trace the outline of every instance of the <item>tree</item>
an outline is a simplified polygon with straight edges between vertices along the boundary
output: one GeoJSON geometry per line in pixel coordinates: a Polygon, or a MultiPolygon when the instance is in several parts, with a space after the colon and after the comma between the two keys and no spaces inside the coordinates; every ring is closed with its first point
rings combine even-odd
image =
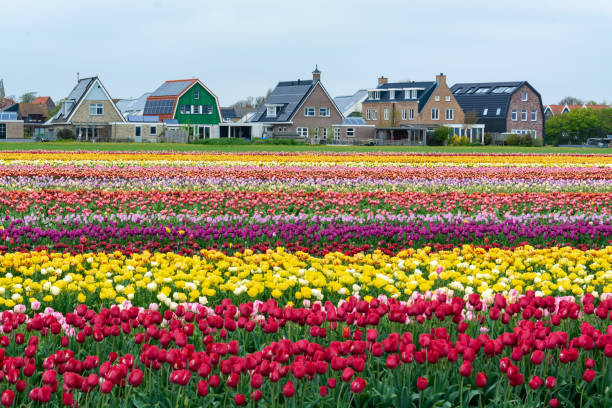
{"type": "Polygon", "coordinates": [[[33,103],[34,100],[36,96],[37,92],[32,91],[24,94],[20,97],[20,102],[23,103],[33,103]]]}
{"type": "Polygon", "coordinates": [[[431,146],[437,146],[444,145],[448,140],[451,136],[453,132],[452,128],[444,126],[440,126],[436,128],[431,136],[427,138],[427,144],[431,146]]]}
{"type": "Polygon", "coordinates": [[[546,129],[545,140],[547,144],[584,144],[588,138],[600,138],[612,133],[612,109],[604,109],[600,110],[588,109],[581,109],[568,112],[568,113],[552,117],[546,121],[546,129]]]}
{"type": "Polygon", "coordinates": [[[560,100],[558,104],[561,105],[582,105],[585,103],[580,99],[575,97],[569,96],[567,96],[560,100]]]}
{"type": "Polygon", "coordinates": [[[240,100],[231,105],[234,109],[237,115],[241,117],[245,115],[247,112],[254,112],[260,109],[263,105],[265,101],[272,91],[272,89],[268,89],[265,96],[258,96],[256,97],[250,96],[240,100]]]}

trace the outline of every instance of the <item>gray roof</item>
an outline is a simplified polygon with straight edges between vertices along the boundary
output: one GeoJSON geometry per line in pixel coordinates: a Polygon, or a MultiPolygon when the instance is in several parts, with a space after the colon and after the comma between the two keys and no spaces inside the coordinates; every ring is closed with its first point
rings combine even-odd
{"type": "Polygon", "coordinates": [[[363,118],[357,117],[348,117],[343,119],[343,124],[346,125],[353,125],[358,126],[367,124],[366,123],[366,122],[363,118]]]}
{"type": "Polygon", "coordinates": [[[506,120],[512,96],[519,88],[528,83],[525,81],[510,81],[506,82],[457,83],[450,88],[465,114],[474,113],[478,118],[478,123],[485,124],[487,131],[492,132],[506,132],[506,120]],[[487,114],[485,115],[485,110],[486,108],[487,114]],[[497,112],[499,108],[499,115],[497,112]]]}
{"type": "Polygon", "coordinates": [[[253,122],[288,122],[301,103],[319,81],[305,80],[298,80],[296,81],[289,81],[279,82],[278,84],[267,98],[265,102],[250,121],[253,122]],[[279,105],[281,108],[276,117],[267,117],[267,105],[279,105]]]}
{"type": "Polygon", "coordinates": [[[138,98],[134,99],[125,99],[119,100],[116,104],[117,108],[123,113],[141,111],[143,111],[146,103],[146,100],[150,93],[146,93],[138,98]]]}
{"type": "Polygon", "coordinates": [[[179,95],[195,81],[193,80],[185,80],[183,81],[169,82],[165,82],[149,96],[174,96],[179,95]]]}
{"type": "Polygon", "coordinates": [[[334,101],[342,113],[346,115],[346,110],[354,104],[364,100],[367,96],[367,89],[361,89],[351,95],[338,96],[334,98],[334,101]]]}
{"type": "Polygon", "coordinates": [[[364,102],[378,103],[391,101],[395,102],[410,101],[418,101],[419,105],[419,112],[423,109],[429,98],[437,86],[437,82],[433,81],[422,81],[418,82],[414,81],[408,81],[404,82],[400,82],[380,84],[376,89],[380,90],[380,99],[371,99],[368,97],[364,102]],[[416,99],[410,97],[408,92],[400,91],[395,91],[394,99],[390,99],[390,89],[405,89],[407,88],[421,88],[417,91],[417,95],[416,99]]]}
{"type": "Polygon", "coordinates": [[[61,107],[58,111],[49,121],[51,123],[61,123],[65,122],[72,113],[86,93],[87,91],[98,78],[96,77],[92,77],[88,78],[84,78],[80,79],[76,85],[72,90],[66,99],[68,100],[72,100],[73,102],[71,110],[65,115],[63,114],[63,110],[61,107]]]}

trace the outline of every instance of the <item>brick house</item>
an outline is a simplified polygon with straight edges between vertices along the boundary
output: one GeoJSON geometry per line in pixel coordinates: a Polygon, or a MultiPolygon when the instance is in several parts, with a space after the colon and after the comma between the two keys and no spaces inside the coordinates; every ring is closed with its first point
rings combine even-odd
{"type": "Polygon", "coordinates": [[[362,122],[349,124],[321,82],[321,72],[315,67],[312,80],[280,81],[250,121],[262,123],[264,127],[263,137],[280,138],[300,138],[315,144],[330,142],[343,143],[355,143],[373,138],[373,127],[362,122]]]}
{"type": "Polygon", "coordinates": [[[68,129],[73,131],[78,140],[110,141],[112,137],[112,123],[126,122],[123,116],[98,77],[80,79],[77,84],[66,98],[61,101],[61,106],[57,113],[45,123],[50,126],[50,131],[56,135],[61,129],[68,129]]]}
{"type": "Polygon", "coordinates": [[[24,139],[24,121],[19,119],[17,112],[0,112],[0,140],[5,140],[24,139]]]}
{"type": "Polygon", "coordinates": [[[44,105],[45,105],[48,111],[52,111],[56,106],[54,102],[51,97],[47,96],[39,96],[41,97],[36,97],[33,102],[33,104],[44,105]]]}
{"type": "Polygon", "coordinates": [[[376,138],[378,143],[407,144],[422,145],[426,144],[427,134],[441,126],[451,127],[455,135],[469,137],[471,141],[482,142],[484,135],[484,127],[476,124],[466,124],[463,110],[447,85],[445,74],[438,74],[435,81],[424,81],[420,82],[412,81],[389,83],[387,78],[379,77],[377,88],[368,90],[368,98],[363,102],[362,111],[366,123],[376,126],[376,138]]]}
{"type": "Polygon", "coordinates": [[[526,81],[513,82],[469,83],[458,83],[451,87],[453,94],[466,114],[470,114],[477,118],[478,123],[485,124],[487,132],[495,134],[531,134],[533,138],[543,138],[545,122],[544,111],[540,93],[526,81]]]}

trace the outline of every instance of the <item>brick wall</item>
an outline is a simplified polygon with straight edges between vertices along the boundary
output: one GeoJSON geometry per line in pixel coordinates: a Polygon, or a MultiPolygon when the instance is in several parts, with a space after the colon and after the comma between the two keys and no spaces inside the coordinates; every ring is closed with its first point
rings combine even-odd
{"type": "Polygon", "coordinates": [[[544,117],[540,98],[528,85],[524,85],[512,95],[506,119],[506,126],[507,132],[511,132],[514,130],[532,130],[536,131],[536,137],[542,138],[544,133],[544,117]],[[527,120],[523,121],[521,117],[521,110],[527,110],[527,120]],[[537,120],[532,122],[531,114],[532,110],[536,110],[537,120]],[[512,120],[512,110],[517,110],[517,121],[512,120]],[[527,92],[528,101],[522,101],[522,93],[527,92]]]}
{"type": "Polygon", "coordinates": [[[448,86],[446,82],[446,76],[442,75],[438,75],[436,78],[438,85],[430,97],[419,116],[419,124],[432,125],[457,124],[463,124],[465,119],[464,113],[448,86]],[[439,109],[439,120],[431,120],[432,110],[436,108],[439,109]],[[446,109],[453,109],[453,120],[446,120],[446,109]],[[435,101],[437,96],[440,101],[435,101]],[[447,96],[451,100],[447,101],[447,96]]]}
{"type": "MultiPolygon", "coordinates": [[[[293,119],[293,125],[286,125],[289,128],[287,132],[294,133],[298,127],[317,128],[330,127],[333,125],[337,125],[342,123],[343,119],[341,115],[336,109],[332,101],[327,95],[320,84],[318,84],[304,102],[298,109],[293,119]],[[315,117],[308,117],[304,115],[304,109],[307,107],[315,107],[315,117]],[[330,116],[326,117],[319,116],[319,108],[329,108],[330,116]]],[[[275,132],[276,130],[278,126],[275,126],[275,132]]],[[[284,127],[285,125],[278,125],[284,127]]]]}
{"type": "Polygon", "coordinates": [[[163,124],[159,124],[144,123],[140,124],[132,123],[116,123],[112,125],[111,134],[111,141],[129,141],[133,142],[135,139],[135,126],[141,126],[141,134],[143,142],[157,142],[158,138],[164,130],[163,124]],[[151,135],[150,129],[152,126],[157,128],[157,135],[151,135]]]}
{"type": "Polygon", "coordinates": [[[72,124],[89,123],[102,123],[121,122],[122,120],[110,101],[106,100],[85,100],[74,114],[71,120],[72,124]],[[97,115],[89,115],[89,105],[93,103],[103,104],[104,114],[99,116],[97,115]]]}

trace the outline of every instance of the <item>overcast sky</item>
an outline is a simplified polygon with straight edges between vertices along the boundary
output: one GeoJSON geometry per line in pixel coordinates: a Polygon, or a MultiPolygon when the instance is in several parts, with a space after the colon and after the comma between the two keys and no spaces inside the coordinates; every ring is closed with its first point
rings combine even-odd
{"type": "Polygon", "coordinates": [[[59,99],[66,96],[75,84],[77,72],[84,76],[98,75],[113,98],[136,97],[156,89],[164,80],[197,77],[216,93],[223,106],[250,95],[262,95],[280,80],[309,79],[316,63],[321,70],[323,83],[332,96],[348,94],[358,89],[375,87],[377,76],[384,75],[392,80],[433,80],[436,73],[447,73],[449,85],[458,82],[527,80],[542,94],[544,103],[554,103],[567,94],[589,100],[612,102],[612,0],[474,0],[398,1],[383,0],[235,1],[181,0],[106,0],[98,2],[63,0],[1,1],[0,78],[4,78],[7,95],[20,95],[30,90],[59,99]]]}

